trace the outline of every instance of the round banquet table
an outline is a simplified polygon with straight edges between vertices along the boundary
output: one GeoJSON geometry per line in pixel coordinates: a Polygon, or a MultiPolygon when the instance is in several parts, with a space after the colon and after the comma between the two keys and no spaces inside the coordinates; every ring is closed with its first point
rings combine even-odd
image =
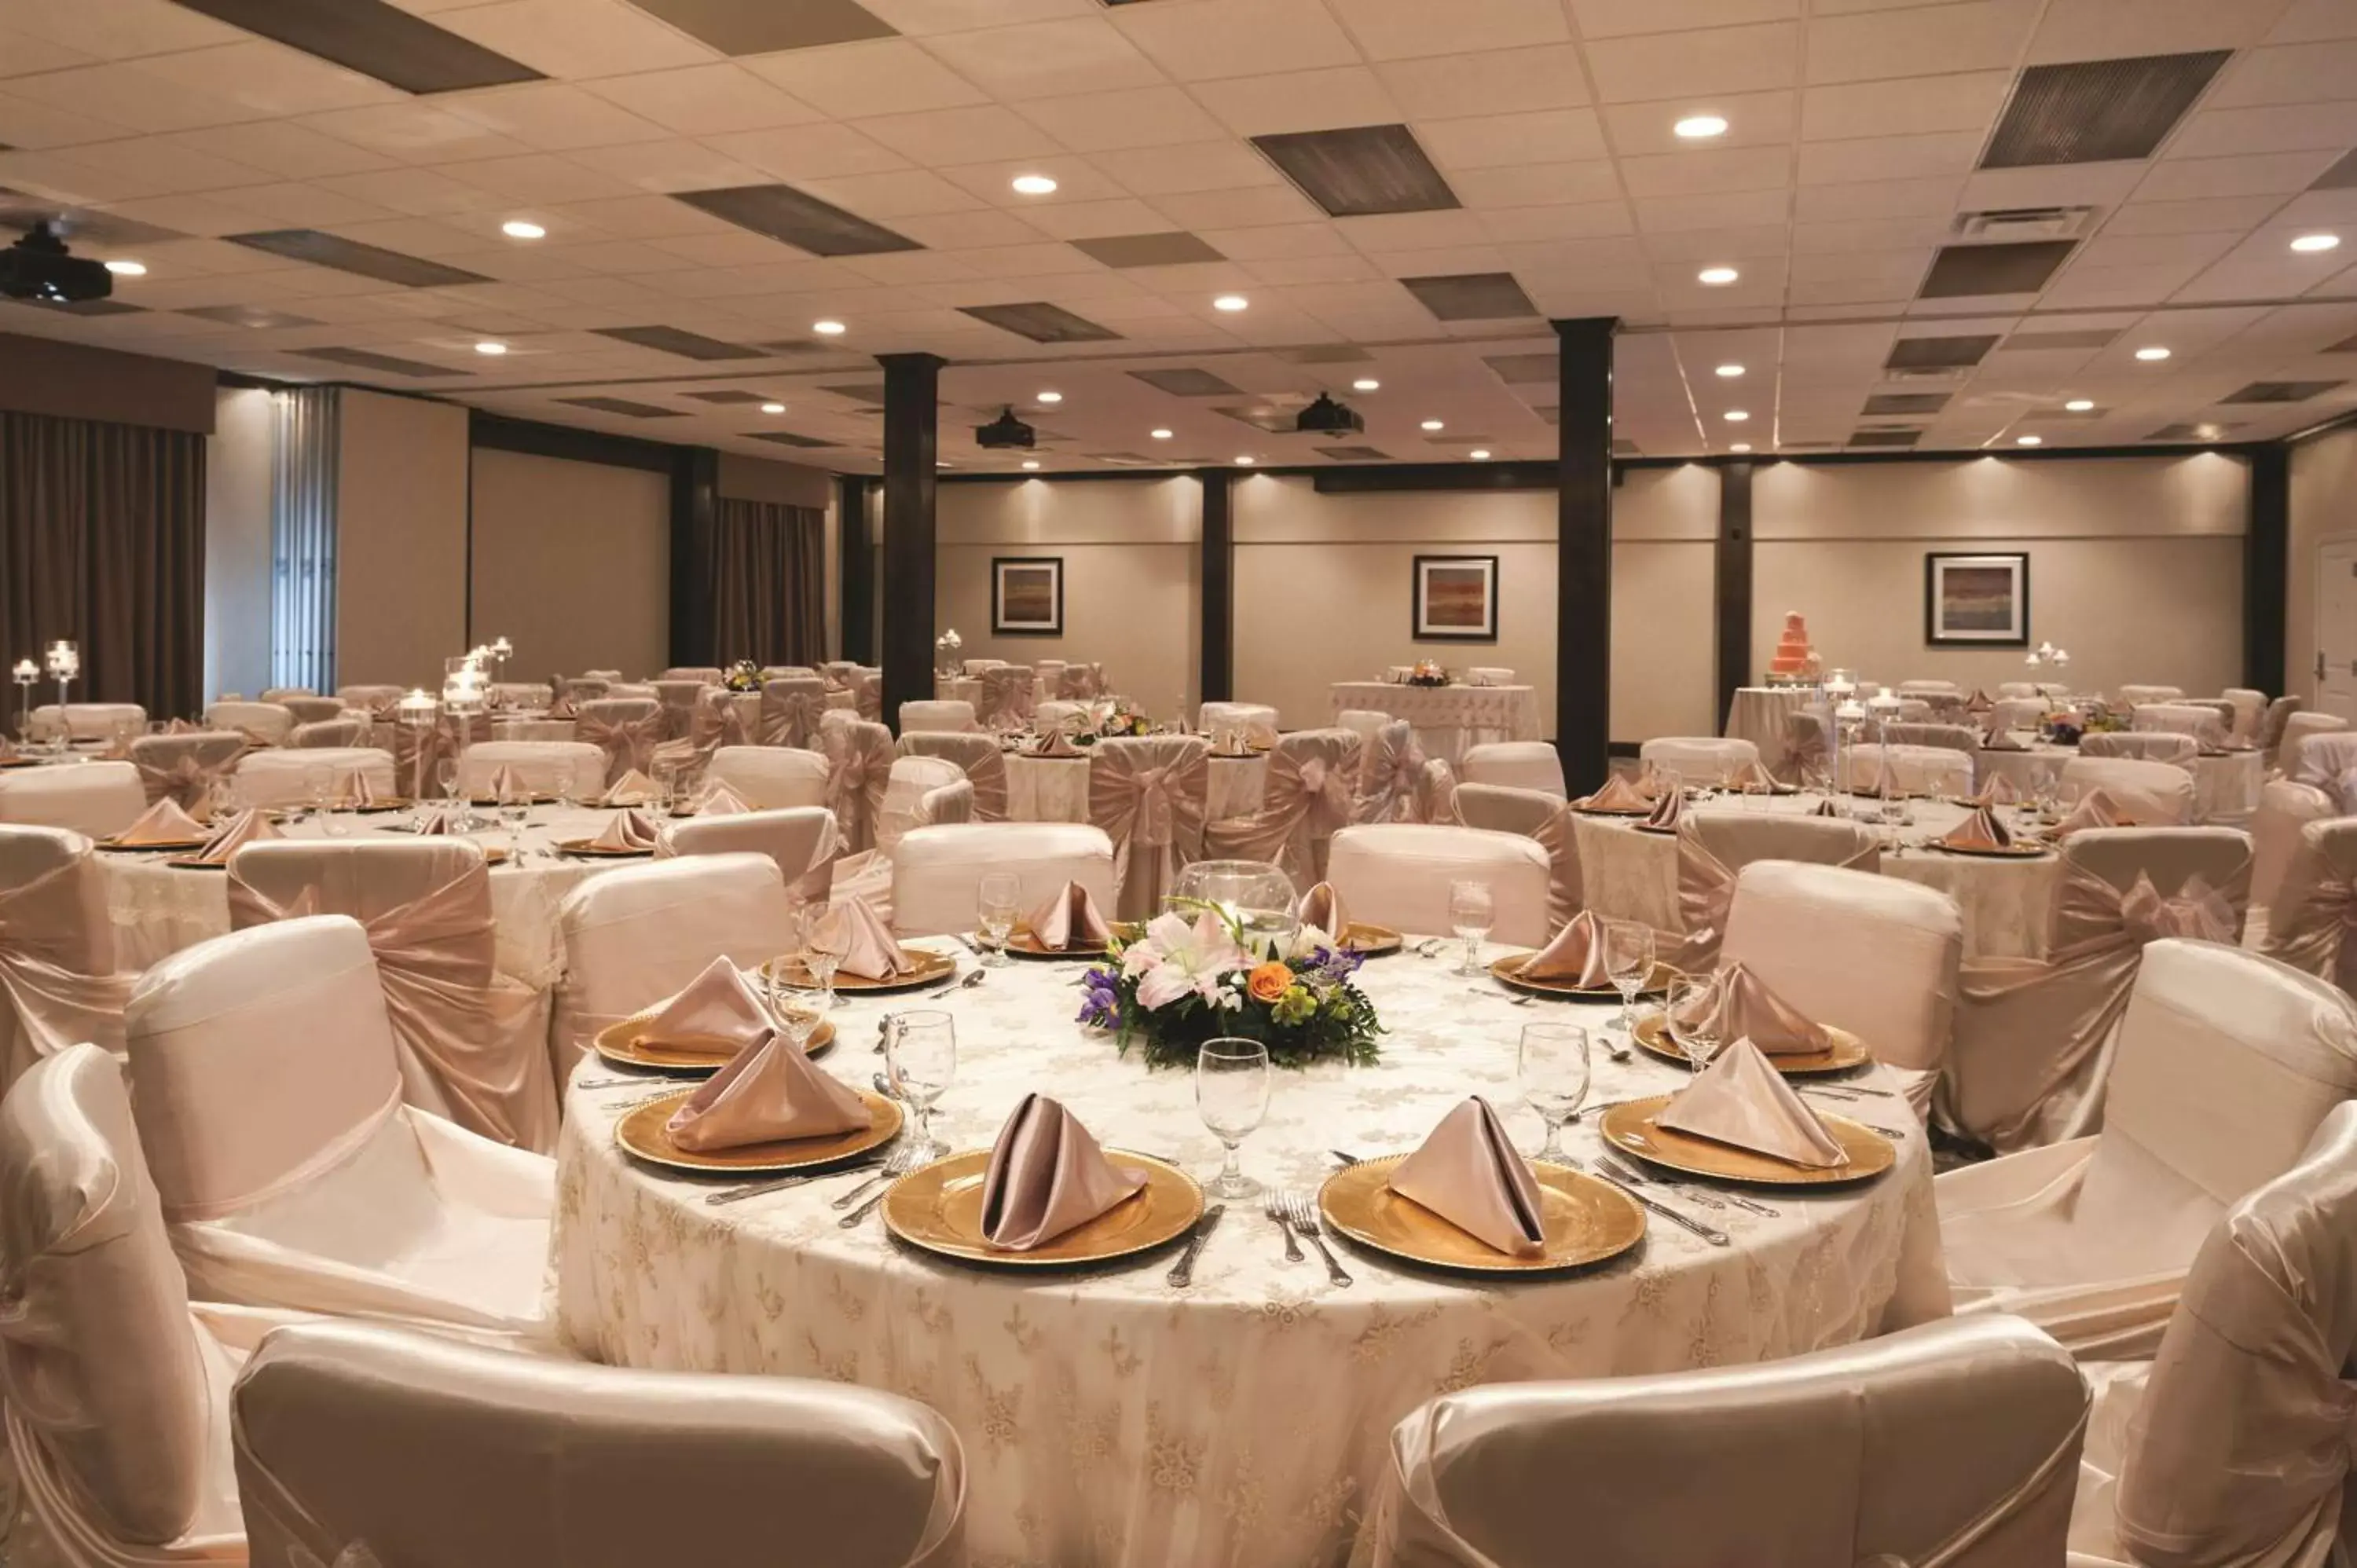
{"type": "MultiPolygon", "coordinates": [[[[2254,750],[2199,756],[2193,767],[2196,823],[2245,824],[2257,808],[2265,776],[2261,752],[2254,750]]],[[[2066,762],[2080,755],[2078,747],[2032,741],[2023,750],[1982,750],[1975,756],[1978,779],[2003,775],[2026,794],[2034,792],[2040,783],[2058,779],[2066,762]]]]}
{"type": "MultiPolygon", "coordinates": [[[[1089,822],[1089,758],[1039,757],[1009,753],[1006,757],[1008,778],[1008,820],[1017,822],[1089,822]]],[[[1264,756],[1210,758],[1206,821],[1219,821],[1253,814],[1261,805],[1267,776],[1267,758],[1264,756]]]]}
{"type": "MultiPolygon", "coordinates": [[[[1883,828],[1882,873],[1934,887],[1953,897],[1962,910],[1965,957],[2043,957],[2050,912],[2061,881],[2058,854],[2012,860],[1956,855],[1918,846],[1961,823],[1969,810],[1947,801],[1919,800],[1908,802],[1913,823],[1883,828]]],[[[1684,931],[1677,897],[1677,838],[1673,834],[1640,832],[1633,818],[1572,814],[1585,905],[1600,916],[1645,923],[1663,932],[1684,931]]],[[[1699,809],[1713,811],[1763,810],[1795,815],[1813,811],[1820,796],[1778,796],[1752,806],[1727,798],[1699,809]]],[[[1873,801],[1856,801],[1860,811],[1874,810],[1873,801]]]]}
{"type": "Polygon", "coordinates": [[[1738,687],[1731,698],[1723,734],[1727,737],[1749,740],[1758,747],[1762,765],[1781,774],[1789,758],[1786,734],[1786,716],[1805,710],[1820,699],[1818,687],[1802,685],[1738,687]]]}
{"type": "MultiPolygon", "coordinates": [[[[1383,1473],[1392,1425],[1432,1394],[1481,1382],[1631,1374],[1781,1358],[1945,1314],[1947,1298],[1924,1140],[1904,1136],[1897,1167],[1872,1183],[1807,1197],[1762,1192],[1777,1218],[1729,1208],[1704,1216],[1734,1238],[1721,1250],[1658,1218],[1631,1253],[1570,1277],[1510,1283],[1419,1272],[1334,1240],[1353,1287],[1330,1285],[1315,1253],[1288,1265],[1275,1227],[1251,1204],[1230,1203],[1185,1290],[1168,1284],[1171,1251],[1089,1273],[1017,1273],[953,1264],[890,1240],[876,1215],[845,1230],[830,1201],[855,1185],[842,1177],[713,1208],[700,1181],[635,1163],[612,1143],[618,1115],[644,1096],[633,1086],[569,1091],[559,1151],[555,1264],[560,1336],[580,1355],[634,1367],[832,1378],[904,1393],[941,1410],[961,1434],[968,1466],[966,1533],[976,1563],[1119,1567],[1340,1563],[1383,1473]]],[[[1243,1146],[1247,1175],[1314,1190],[1335,1146],[1363,1156],[1408,1151],[1466,1093],[1488,1095],[1526,1147],[1537,1133],[1513,1087],[1516,1030],[1563,1004],[1515,1009],[1496,986],[1405,953],[1370,962],[1361,981],[1388,1026],[1379,1065],[1277,1073],[1267,1121],[1243,1146]]],[[[1074,1024],[1076,964],[1025,962],[919,1004],[956,1015],[958,1076],[935,1113],[936,1130],[955,1148],[985,1147],[1026,1090],[1050,1090],[1107,1144],[1175,1156],[1202,1176],[1217,1167],[1217,1145],[1196,1119],[1191,1072],[1149,1069],[1074,1024]]],[[[837,1011],[842,1041],[820,1062],[841,1079],[865,1085],[882,1061],[867,1047],[890,1001],[871,999],[837,1011]]],[[[1590,1104],[1671,1089],[1682,1071],[1641,1055],[1624,1067],[1598,1053],[1590,1104]]],[[[1895,1097],[1846,1107],[1860,1120],[1900,1127],[1907,1115],[1895,1097]]],[[[1598,1149],[1592,1117],[1566,1134],[1582,1158],[1598,1149]]]]}
{"type": "Polygon", "coordinates": [[[1410,724],[1426,751],[1457,766],[1468,746],[1497,741],[1529,741],[1542,738],[1535,688],[1527,684],[1423,687],[1382,681],[1333,682],[1329,691],[1332,719],[1350,710],[1377,711],[1410,724]]]}

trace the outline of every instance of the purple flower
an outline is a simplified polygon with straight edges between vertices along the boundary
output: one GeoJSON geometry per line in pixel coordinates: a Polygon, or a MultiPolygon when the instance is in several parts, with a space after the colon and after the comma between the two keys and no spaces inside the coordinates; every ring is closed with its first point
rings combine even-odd
{"type": "Polygon", "coordinates": [[[1086,1026],[1110,1028],[1118,1025],[1120,1009],[1118,992],[1113,976],[1104,969],[1092,969],[1086,973],[1084,999],[1076,1021],[1086,1026]]]}

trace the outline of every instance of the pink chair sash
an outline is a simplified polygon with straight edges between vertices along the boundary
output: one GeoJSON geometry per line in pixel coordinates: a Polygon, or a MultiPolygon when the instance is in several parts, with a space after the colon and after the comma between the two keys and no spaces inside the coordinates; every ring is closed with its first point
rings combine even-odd
{"type": "Polygon", "coordinates": [[[871,723],[882,722],[883,683],[881,671],[861,671],[855,674],[849,683],[855,696],[855,709],[861,720],[871,723]]]}
{"type": "Polygon", "coordinates": [[[1454,824],[1461,821],[1455,800],[1457,784],[1451,767],[1445,758],[1434,757],[1428,759],[1418,774],[1415,804],[1415,821],[1429,824],[1454,824]]]}
{"type": "Polygon", "coordinates": [[[1267,774],[1261,809],[1253,815],[1219,822],[1207,829],[1207,852],[1219,855],[1275,863],[1304,889],[1322,877],[1326,845],[1336,830],[1349,823],[1361,742],[1356,734],[1340,730],[1308,732],[1285,738],[1268,756],[1267,774]]]}
{"type": "Polygon", "coordinates": [[[1561,927],[1578,914],[1584,907],[1584,878],[1577,850],[1573,816],[1567,805],[1555,811],[1530,834],[1547,853],[1550,867],[1548,914],[1550,930],[1561,927]]]}
{"type": "Polygon", "coordinates": [[[823,682],[811,678],[792,678],[764,682],[759,707],[760,745],[814,749],[827,703],[823,682]]]}
{"type": "Polygon", "coordinates": [[[576,715],[576,738],[601,747],[608,757],[608,778],[617,778],[627,769],[636,768],[643,772],[651,769],[656,751],[664,740],[666,719],[661,708],[643,718],[626,718],[610,721],[585,714],[576,715]]]}
{"type": "Polygon", "coordinates": [[[1830,752],[1824,723],[1814,711],[1802,711],[1786,714],[1784,740],[1785,754],[1780,776],[1782,782],[1798,783],[1808,775],[1808,770],[1826,766],[1830,752]]]}
{"type": "MultiPolygon", "coordinates": [[[[1698,832],[1682,829],[1677,837],[1678,903],[1684,941],[1675,963],[1689,972],[1704,972],[1717,966],[1740,867],[1729,868],[1704,842],[1698,832]]],[[[1847,869],[1879,870],[1880,845],[1870,842],[1852,854],[1834,864],[1847,869]]]]}
{"type": "Polygon", "coordinates": [[[1009,819],[1009,783],[1007,763],[995,737],[985,735],[917,731],[903,736],[898,748],[900,755],[933,757],[952,761],[962,769],[974,790],[973,814],[975,821],[996,823],[1009,819]]]}
{"type": "Polygon", "coordinates": [[[167,797],[187,811],[199,808],[217,781],[230,774],[247,748],[242,738],[214,735],[199,737],[168,736],[133,744],[130,758],[137,768],[149,805],[167,797]]]}
{"type": "Polygon", "coordinates": [[[491,739],[489,717],[477,715],[463,721],[452,715],[444,715],[431,727],[404,724],[393,725],[397,788],[413,799],[424,800],[437,794],[435,773],[443,757],[457,757],[468,746],[491,739]]]}
{"type": "Polygon", "coordinates": [[[1426,807],[1425,775],[1427,759],[1407,721],[1394,721],[1381,727],[1367,742],[1362,755],[1354,821],[1361,823],[1428,822],[1438,820],[1425,814],[1426,807]]]}
{"type": "Polygon", "coordinates": [[[1209,789],[1209,746],[1198,737],[1175,737],[1098,745],[1089,762],[1089,819],[1112,840],[1119,916],[1124,918],[1142,918],[1156,914],[1178,869],[1202,856],[1209,789]]]}
{"type": "Polygon", "coordinates": [[[821,736],[829,769],[824,798],[835,815],[845,854],[876,847],[875,827],[882,812],[893,754],[890,736],[878,725],[840,725],[824,729],[821,736]]]}
{"type": "MultiPolygon", "coordinates": [[[[2287,897],[2272,909],[2262,952],[2318,977],[2330,979],[2344,991],[2357,996],[2357,882],[2330,860],[2319,860],[2306,875],[2296,873],[2287,880],[2283,890],[2287,897]]],[[[2312,846],[2295,854],[2316,854],[2312,846]]]]}
{"type": "Polygon", "coordinates": [[[980,677],[981,691],[976,718],[986,728],[1017,726],[1028,724],[1033,708],[1034,673],[1028,665],[999,667],[984,671],[980,677]]]}
{"type": "Polygon", "coordinates": [[[87,849],[74,858],[13,889],[0,891],[0,992],[5,992],[32,1053],[7,1064],[12,1079],[36,1058],[46,1058],[81,1041],[97,1044],[120,1058],[124,1052],[124,1010],[138,975],[114,972],[113,930],[106,917],[102,868],[87,849]]]}

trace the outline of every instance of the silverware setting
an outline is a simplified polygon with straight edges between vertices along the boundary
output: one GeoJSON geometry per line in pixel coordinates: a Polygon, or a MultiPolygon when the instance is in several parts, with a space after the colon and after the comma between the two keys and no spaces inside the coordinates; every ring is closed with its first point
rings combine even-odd
{"type": "Polygon", "coordinates": [[[1271,1188],[1265,1196],[1265,1212],[1279,1230],[1285,1240],[1286,1262],[1296,1263],[1305,1261],[1305,1255],[1301,1251],[1284,1208],[1281,1192],[1271,1188]]]}
{"type": "MultiPolygon", "coordinates": [[[[666,1079],[652,1076],[587,1079],[576,1080],[574,1088],[585,1090],[600,1090],[617,1088],[650,1088],[663,1085],[666,1079]]],[[[673,1083],[673,1087],[683,1086],[693,1080],[681,1079],[673,1083]]]]}
{"type": "Polygon", "coordinates": [[[1412,950],[1418,957],[1427,960],[1435,959],[1445,948],[1448,939],[1436,937],[1427,939],[1415,944],[1412,950]]]}
{"type": "Polygon", "coordinates": [[[1181,1289],[1190,1287],[1193,1269],[1204,1246],[1224,1212],[1224,1204],[1215,1204],[1205,1209],[1198,1220],[1181,1255],[1166,1276],[1168,1284],[1173,1288],[1181,1289]]]}
{"type": "Polygon", "coordinates": [[[1669,1181],[1641,1173],[1631,1163],[1606,1155],[1599,1160],[1606,1171],[1631,1186],[1661,1185],[1707,1208],[1722,1209],[1730,1206],[1767,1218],[1781,1218],[1781,1210],[1733,1192],[1707,1193],[1693,1184],[1669,1181]]]}
{"type": "Polygon", "coordinates": [[[772,1178],[710,1194],[704,1200],[709,1205],[722,1206],[776,1192],[791,1189],[805,1185],[872,1169],[877,1162],[872,1155],[823,1172],[802,1173],[772,1178]]]}
{"type": "Polygon", "coordinates": [[[1502,998],[1514,1006],[1529,1006],[1538,999],[1534,993],[1523,992],[1511,992],[1501,986],[1486,986],[1473,985],[1466,988],[1469,994],[1495,999],[1502,998]]]}
{"type": "Polygon", "coordinates": [[[1330,1283],[1346,1289],[1354,1283],[1352,1277],[1340,1265],[1324,1240],[1315,1204],[1308,1194],[1298,1189],[1284,1189],[1281,1199],[1286,1214],[1293,1228],[1308,1238],[1322,1257],[1330,1283]]]}
{"type": "Polygon", "coordinates": [[[1339,1150],[1329,1150],[1329,1154],[1344,1168],[1361,1163],[1361,1157],[1339,1150]]]}
{"type": "MultiPolygon", "coordinates": [[[[1724,1247],[1731,1245],[1731,1239],[1724,1232],[1672,1207],[1631,1187],[1629,1184],[1606,1173],[1590,1171],[1599,1178],[1615,1187],[1649,1211],[1679,1225],[1714,1246],[1724,1247]]],[[[1575,1156],[1566,1155],[1566,1159],[1577,1168],[1586,1170],[1590,1168],[1575,1156]]]]}
{"type": "Polygon", "coordinates": [[[844,1222],[846,1227],[855,1223],[888,1191],[889,1184],[917,1167],[919,1145],[910,1142],[900,1144],[885,1162],[880,1171],[859,1187],[832,1201],[832,1207],[840,1211],[859,1203],[858,1208],[844,1222]],[[865,1203],[860,1200],[881,1185],[882,1190],[874,1190],[865,1203]]]}

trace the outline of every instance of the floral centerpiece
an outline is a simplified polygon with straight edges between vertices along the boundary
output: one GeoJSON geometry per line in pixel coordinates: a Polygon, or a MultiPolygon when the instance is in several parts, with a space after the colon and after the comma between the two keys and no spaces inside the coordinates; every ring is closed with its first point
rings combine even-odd
{"type": "Polygon", "coordinates": [[[1118,929],[1104,961],[1088,970],[1079,1023],[1113,1034],[1121,1053],[1141,1045],[1149,1068],[1192,1065],[1204,1040],[1223,1036],[1261,1040],[1275,1066],[1299,1068],[1329,1058],[1361,1066],[1376,1060],[1382,1025],[1372,1004],[1351,981],[1362,960],[1329,933],[1307,924],[1284,941],[1248,937],[1237,913],[1224,906],[1196,900],[1173,900],[1180,905],[1125,937],[1118,929]]]}
{"type": "Polygon", "coordinates": [[[1444,687],[1451,683],[1452,677],[1447,668],[1435,661],[1427,660],[1417,661],[1405,679],[1405,684],[1421,687],[1444,687]]]}
{"type": "Polygon", "coordinates": [[[1092,745],[1100,738],[1145,736],[1153,733],[1153,723],[1146,715],[1124,700],[1093,705],[1070,722],[1073,744],[1085,746],[1092,745]]]}
{"type": "Polygon", "coordinates": [[[749,659],[734,661],[724,673],[724,682],[729,691],[740,693],[759,692],[764,684],[761,675],[761,667],[749,659]]]}

